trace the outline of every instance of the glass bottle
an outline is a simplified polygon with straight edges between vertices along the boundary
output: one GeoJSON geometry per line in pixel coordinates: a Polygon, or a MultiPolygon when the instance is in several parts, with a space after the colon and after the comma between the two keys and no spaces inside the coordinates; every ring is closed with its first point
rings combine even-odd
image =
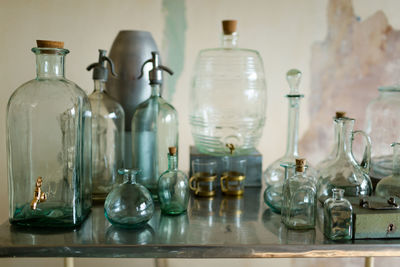
{"type": "Polygon", "coordinates": [[[352,213],[353,209],[351,203],[343,197],[345,190],[343,189],[334,188],[332,191],[332,198],[327,199],[324,203],[324,234],[330,239],[335,240],[348,239],[352,239],[352,235],[353,219],[352,213]]]}
{"type": "Polygon", "coordinates": [[[306,174],[306,159],[296,159],[295,175],[285,180],[283,187],[283,197],[281,213],[282,222],[290,229],[311,229],[315,227],[316,209],[317,204],[315,178],[306,174]]]}
{"type": "Polygon", "coordinates": [[[107,94],[105,90],[105,86],[108,76],[108,70],[105,65],[106,60],[109,64],[113,75],[115,75],[113,62],[107,57],[105,50],[99,50],[99,61],[88,66],[87,71],[93,70],[94,90],[89,96],[89,100],[91,104],[92,112],[92,180],[93,188],[92,197],[94,201],[104,201],[107,195],[111,190],[118,176],[117,172],[123,165],[124,128],[125,123],[124,112],[122,106],[107,94]]]}
{"type": "Polygon", "coordinates": [[[317,164],[316,169],[316,170],[320,171],[326,168],[332,160],[333,161],[336,157],[336,155],[338,150],[339,138],[338,140],[339,134],[338,135],[339,129],[337,121],[340,119],[345,117],[346,114],[347,113],[338,111],[333,119],[334,125],[334,142],[331,151],[328,156],[328,157],[323,160],[317,164]]]}
{"type": "Polygon", "coordinates": [[[390,144],[395,140],[399,140],[400,136],[400,120],[399,116],[400,112],[400,85],[389,86],[379,87],[379,96],[370,102],[366,108],[365,131],[370,137],[372,146],[371,155],[371,171],[370,176],[374,183],[383,178],[392,174],[392,151],[388,145],[390,144]]]}
{"type": "Polygon", "coordinates": [[[108,195],[105,201],[104,208],[105,215],[108,221],[112,223],[113,225],[124,228],[140,228],[146,225],[147,223],[152,217],[154,213],[154,204],[149,191],[143,186],[137,183],[136,182],[136,177],[141,171],[134,169],[119,169],[118,173],[124,176],[124,181],[121,185],[114,187],[108,195]]]}
{"type": "Polygon", "coordinates": [[[89,100],[84,91],[75,84],[65,78],[64,71],[65,56],[70,52],[63,48],[63,42],[37,40],[38,47],[32,49],[36,56],[36,78],[20,86],[10,97],[7,108],[7,140],[10,222],[17,225],[47,227],[68,227],[80,225],[90,212],[91,204],[91,113],[89,100]]]}
{"type": "Polygon", "coordinates": [[[397,197],[397,201],[400,201],[400,143],[394,143],[391,145],[393,148],[393,161],[392,166],[393,164],[393,169],[392,174],[384,178],[379,181],[375,190],[375,195],[387,199],[390,197],[397,197]]]}
{"type": "Polygon", "coordinates": [[[186,211],[188,205],[189,197],[189,192],[188,177],[182,171],[178,170],[178,164],[177,151],[176,147],[170,147],[168,157],[168,170],[163,173],[160,177],[158,183],[158,194],[160,203],[161,211],[165,214],[169,214],[173,215],[180,214],[186,211]]]}
{"type": "Polygon", "coordinates": [[[191,129],[195,144],[199,151],[206,154],[223,155],[228,151],[224,144],[235,144],[237,155],[246,154],[254,150],[261,138],[266,116],[266,102],[267,94],[263,63],[260,55],[256,50],[238,48],[238,35],[236,30],[237,20],[228,20],[222,22],[223,26],[222,45],[218,48],[201,50],[198,55],[194,70],[194,74],[189,101],[191,129]]]}
{"type": "Polygon", "coordinates": [[[329,163],[326,167],[319,172],[318,189],[318,199],[323,203],[329,196],[333,188],[340,188],[345,190],[345,196],[369,196],[372,192],[372,186],[371,181],[368,175],[370,164],[371,143],[369,137],[362,131],[352,131],[354,126],[354,119],[348,118],[344,118],[336,119],[338,130],[338,148],[335,159],[329,163]],[[352,147],[353,139],[357,134],[361,134],[365,138],[366,142],[365,150],[364,150],[362,162],[358,163],[354,157],[352,151],[352,147]]]}
{"type": "MultiPolygon", "coordinates": [[[[302,74],[298,69],[291,69],[286,74],[286,78],[289,84],[290,90],[289,94],[285,96],[289,99],[288,122],[286,153],[267,167],[263,174],[264,179],[266,186],[266,190],[264,194],[265,203],[275,212],[279,213],[281,212],[282,198],[282,189],[285,178],[285,174],[281,164],[292,164],[299,155],[298,151],[299,125],[299,120],[300,100],[305,96],[299,93],[299,86],[302,74]]],[[[309,166],[308,171],[312,177],[316,177],[315,169],[309,166]]]]}
{"type": "Polygon", "coordinates": [[[145,186],[151,193],[155,201],[158,197],[158,191],[157,189],[158,179],[164,170],[168,169],[168,160],[162,152],[167,151],[169,147],[178,147],[178,116],[174,107],[164,100],[161,96],[160,91],[160,87],[162,83],[162,71],[167,71],[172,76],[173,72],[165,66],[159,65],[159,57],[157,52],[152,52],[152,59],[147,60],[142,66],[142,73],[140,77],[142,77],[144,68],[147,63],[152,63],[152,68],[149,72],[149,78],[152,91],[150,98],[139,105],[136,109],[133,116],[132,125],[133,167],[142,170],[142,175],[138,177],[138,182],[145,186]]]}

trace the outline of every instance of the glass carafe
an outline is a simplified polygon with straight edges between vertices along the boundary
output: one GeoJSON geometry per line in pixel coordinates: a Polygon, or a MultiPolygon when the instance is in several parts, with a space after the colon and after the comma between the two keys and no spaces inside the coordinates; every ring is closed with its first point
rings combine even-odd
{"type": "Polygon", "coordinates": [[[334,188],[332,191],[332,197],[328,199],[324,202],[324,233],[328,238],[333,240],[350,239],[352,238],[353,220],[352,214],[353,210],[351,203],[343,197],[344,193],[343,189],[334,188]]]}
{"type": "Polygon", "coordinates": [[[395,85],[393,86],[387,86],[378,88],[379,92],[379,96],[368,104],[366,111],[365,128],[365,132],[370,136],[372,145],[371,156],[371,171],[370,176],[375,184],[378,180],[392,174],[392,152],[389,146],[392,142],[400,139],[400,85],[395,85]]]}
{"type": "Polygon", "coordinates": [[[180,214],[186,211],[187,209],[189,198],[189,190],[188,177],[182,171],[178,170],[178,159],[176,153],[177,152],[176,147],[170,147],[168,157],[168,170],[163,173],[160,177],[158,183],[158,194],[160,203],[161,211],[165,214],[169,214],[173,215],[180,214]]]}
{"type": "Polygon", "coordinates": [[[258,51],[238,48],[238,36],[236,30],[236,21],[223,21],[222,47],[213,49],[205,49],[200,51],[195,64],[193,81],[189,99],[190,109],[190,119],[191,129],[195,144],[199,151],[203,153],[218,155],[224,155],[228,150],[224,145],[228,143],[234,144],[238,155],[247,153],[255,148],[261,138],[266,116],[266,84],[262,59],[258,51]]]}
{"type": "Polygon", "coordinates": [[[151,192],[153,199],[158,199],[158,191],[157,189],[158,179],[163,172],[168,169],[168,160],[165,156],[164,151],[168,151],[168,147],[178,147],[178,115],[174,107],[162,98],[160,93],[162,81],[162,71],[166,70],[171,74],[173,73],[166,67],[159,65],[159,60],[157,52],[152,52],[152,58],[143,64],[142,71],[146,63],[152,63],[152,68],[149,73],[150,84],[152,91],[150,98],[139,105],[135,110],[132,121],[132,126],[133,166],[142,170],[142,174],[138,177],[138,182],[145,186],[151,192]]]}
{"type": "MultiPolygon", "coordinates": [[[[299,93],[299,86],[302,74],[298,69],[291,69],[286,74],[286,78],[289,84],[290,89],[290,93],[286,96],[289,101],[287,138],[286,153],[267,167],[263,174],[263,177],[266,185],[266,189],[264,193],[264,198],[265,202],[273,211],[278,213],[281,211],[282,199],[282,189],[285,178],[285,172],[281,165],[292,164],[298,156],[299,158],[298,147],[299,118],[300,100],[305,96],[299,93]]],[[[308,173],[312,174],[312,177],[316,177],[315,169],[310,166],[308,168],[308,173]]]]}
{"type": "Polygon", "coordinates": [[[311,229],[315,227],[316,211],[317,204],[315,178],[306,173],[306,168],[307,168],[305,159],[296,159],[295,174],[287,179],[285,181],[283,187],[283,197],[281,213],[282,222],[290,229],[311,229]]]}
{"type": "Polygon", "coordinates": [[[139,170],[131,169],[121,169],[117,172],[124,176],[124,181],[121,185],[114,187],[105,200],[104,207],[105,216],[113,225],[124,228],[140,228],[146,225],[147,223],[152,217],[154,213],[154,204],[149,191],[143,186],[137,183],[136,182],[136,177],[140,172],[139,170]]]}
{"type": "Polygon", "coordinates": [[[70,52],[63,48],[63,42],[45,41],[37,41],[38,46],[32,49],[36,56],[36,78],[24,84],[13,93],[9,100],[7,110],[7,142],[10,222],[17,225],[47,227],[67,227],[79,225],[86,217],[90,211],[91,205],[91,113],[89,100],[85,92],[72,82],[66,79],[64,73],[65,56],[70,52]]]}
{"type": "Polygon", "coordinates": [[[123,163],[124,155],[123,156],[125,118],[122,106],[107,94],[105,90],[105,86],[108,76],[108,71],[104,63],[108,61],[114,76],[114,69],[112,61],[106,57],[106,50],[99,50],[99,62],[91,64],[87,69],[89,70],[93,69],[94,91],[89,95],[92,111],[92,176],[93,190],[92,195],[94,201],[104,201],[107,195],[117,181],[118,174],[117,173],[118,169],[123,167],[123,163]]]}
{"type": "Polygon", "coordinates": [[[389,199],[389,197],[397,197],[397,201],[400,201],[400,143],[393,143],[392,146],[394,151],[393,152],[393,163],[392,161],[393,168],[392,175],[390,175],[386,177],[379,181],[375,190],[375,194],[380,197],[382,197],[386,199],[389,199]]]}
{"type": "Polygon", "coordinates": [[[370,166],[370,145],[371,143],[369,137],[362,131],[353,131],[354,123],[354,119],[348,118],[335,119],[338,126],[338,133],[337,142],[338,147],[335,159],[329,163],[326,167],[319,172],[318,191],[318,199],[323,203],[329,196],[333,188],[345,189],[345,196],[364,196],[372,194],[372,186],[371,181],[368,175],[370,166]],[[358,163],[354,157],[352,151],[352,145],[354,137],[358,134],[360,134],[365,138],[366,142],[365,150],[364,150],[362,162],[358,163]]]}

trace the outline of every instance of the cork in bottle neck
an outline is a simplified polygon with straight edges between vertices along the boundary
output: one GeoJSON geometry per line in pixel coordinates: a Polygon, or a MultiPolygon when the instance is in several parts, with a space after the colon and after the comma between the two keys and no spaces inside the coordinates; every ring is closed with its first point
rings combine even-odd
{"type": "Polygon", "coordinates": [[[295,167],[296,172],[304,172],[306,168],[306,159],[302,158],[298,158],[300,159],[296,159],[296,169],[295,167]]]}
{"type": "Polygon", "coordinates": [[[337,119],[342,118],[344,118],[346,116],[346,112],[341,111],[337,111],[336,114],[335,118],[337,119]]]}

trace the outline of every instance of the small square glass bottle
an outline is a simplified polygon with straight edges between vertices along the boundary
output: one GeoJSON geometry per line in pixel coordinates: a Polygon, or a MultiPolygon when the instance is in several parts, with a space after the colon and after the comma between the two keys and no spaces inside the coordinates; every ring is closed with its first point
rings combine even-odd
{"type": "Polygon", "coordinates": [[[343,197],[345,189],[341,189],[335,188],[331,190],[333,194],[331,198],[327,199],[324,203],[324,233],[329,239],[333,240],[352,239],[352,235],[353,219],[352,211],[353,211],[351,203],[343,197]]]}

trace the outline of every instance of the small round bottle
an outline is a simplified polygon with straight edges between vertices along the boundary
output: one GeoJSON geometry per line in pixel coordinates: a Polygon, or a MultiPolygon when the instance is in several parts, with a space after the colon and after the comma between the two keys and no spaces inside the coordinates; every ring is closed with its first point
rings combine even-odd
{"type": "Polygon", "coordinates": [[[189,192],[188,177],[182,171],[178,170],[178,161],[176,153],[177,151],[176,147],[169,147],[168,162],[168,170],[163,173],[159,178],[158,185],[158,195],[160,203],[161,211],[165,214],[175,215],[180,214],[186,211],[187,209],[189,198],[189,192]]]}
{"type": "Polygon", "coordinates": [[[119,169],[118,173],[124,176],[124,182],[120,185],[114,188],[108,195],[105,201],[104,208],[106,218],[114,225],[125,228],[139,228],[145,226],[152,217],[154,213],[154,204],[149,191],[143,186],[137,183],[136,182],[136,176],[141,171],[134,169],[119,169]]]}
{"type": "Polygon", "coordinates": [[[345,189],[334,188],[331,193],[333,193],[332,198],[327,199],[324,203],[324,233],[329,239],[333,240],[352,239],[352,232],[353,220],[352,211],[353,211],[351,203],[343,197],[345,189]]]}

